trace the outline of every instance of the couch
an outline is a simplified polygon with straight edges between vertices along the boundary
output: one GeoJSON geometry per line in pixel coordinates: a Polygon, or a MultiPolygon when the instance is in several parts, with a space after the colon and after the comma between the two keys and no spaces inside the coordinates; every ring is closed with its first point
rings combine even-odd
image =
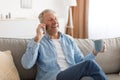
{"type": "MultiPolygon", "coordinates": [[[[103,39],[106,43],[107,49],[107,51],[103,53],[99,53],[96,57],[96,60],[108,77],[109,80],[120,80],[120,74],[119,76],[120,68],[120,39],[118,36],[117,38],[113,38],[103,39]]],[[[0,51],[9,50],[11,50],[13,58],[13,60],[18,71],[20,78],[20,80],[35,80],[36,68],[36,66],[35,66],[31,69],[27,70],[22,67],[21,62],[21,58],[25,51],[28,43],[29,39],[25,39],[11,38],[0,38],[0,51]]],[[[86,55],[91,51],[94,49],[94,45],[93,41],[95,40],[89,39],[75,39],[75,41],[77,44],[79,48],[80,48],[84,55],[86,55]]]]}

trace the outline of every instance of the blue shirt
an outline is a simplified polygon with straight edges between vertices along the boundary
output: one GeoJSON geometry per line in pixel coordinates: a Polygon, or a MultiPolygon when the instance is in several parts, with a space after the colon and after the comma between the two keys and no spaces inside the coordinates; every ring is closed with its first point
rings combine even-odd
{"type": "MultiPolygon", "coordinates": [[[[29,69],[34,66],[35,63],[37,66],[37,71],[36,80],[56,80],[56,77],[57,75],[60,71],[60,67],[57,62],[57,52],[54,44],[50,38],[50,37],[47,33],[41,40],[39,43],[37,43],[33,40],[35,39],[30,39],[32,40],[28,43],[26,51],[21,60],[22,64],[24,68],[29,69]]],[[[96,58],[95,57],[92,52],[88,54],[88,55],[84,57],[82,53],[75,42],[73,38],[68,35],[60,33],[60,42],[63,49],[64,55],[65,53],[66,60],[68,64],[70,67],[76,64],[86,60],[92,59],[96,58]]]]}

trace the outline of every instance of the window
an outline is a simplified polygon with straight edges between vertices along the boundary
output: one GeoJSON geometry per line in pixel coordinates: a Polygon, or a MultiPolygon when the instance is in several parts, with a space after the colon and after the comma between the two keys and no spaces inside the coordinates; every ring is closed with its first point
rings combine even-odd
{"type": "Polygon", "coordinates": [[[120,0],[90,0],[89,9],[89,38],[107,38],[116,37],[120,37],[120,8],[119,10],[120,4],[119,6],[120,0]]]}

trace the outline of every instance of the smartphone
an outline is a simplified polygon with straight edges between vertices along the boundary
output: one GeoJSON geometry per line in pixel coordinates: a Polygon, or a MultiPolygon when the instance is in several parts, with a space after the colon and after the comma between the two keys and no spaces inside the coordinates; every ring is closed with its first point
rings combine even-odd
{"type": "Polygon", "coordinates": [[[46,29],[44,28],[42,28],[43,34],[47,33],[46,32],[46,29]]]}
{"type": "Polygon", "coordinates": [[[43,34],[47,33],[46,32],[46,27],[45,25],[43,29],[42,27],[43,34]]]}

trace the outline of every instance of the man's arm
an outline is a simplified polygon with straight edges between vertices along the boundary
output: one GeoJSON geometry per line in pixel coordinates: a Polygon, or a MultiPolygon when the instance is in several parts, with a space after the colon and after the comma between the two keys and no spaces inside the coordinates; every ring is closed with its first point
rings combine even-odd
{"type": "Polygon", "coordinates": [[[95,53],[91,52],[86,56],[84,56],[82,52],[74,40],[75,39],[72,39],[72,43],[74,52],[74,58],[76,63],[87,60],[94,59],[95,59],[95,54],[96,54],[98,53],[93,54],[95,53]]]}
{"type": "MultiPolygon", "coordinates": [[[[100,53],[99,51],[98,53],[95,49],[89,53],[89,54],[84,57],[83,53],[81,51],[78,47],[76,43],[74,42],[73,41],[74,45],[74,49],[75,59],[76,63],[82,61],[93,59],[95,59],[95,56],[99,55],[97,54],[100,53]]],[[[103,51],[101,51],[101,52],[105,52],[106,50],[106,45],[104,41],[104,44],[103,51]]]]}
{"type": "Polygon", "coordinates": [[[39,43],[42,38],[44,35],[44,33],[42,33],[42,29],[46,26],[44,25],[46,24],[42,23],[40,24],[39,24],[36,30],[36,34],[35,38],[30,41],[27,46],[26,52],[25,53],[22,57],[21,62],[24,68],[28,69],[32,67],[36,62],[38,54],[39,44],[41,43],[39,43]]]}
{"type": "Polygon", "coordinates": [[[27,47],[25,54],[23,54],[21,61],[22,64],[24,68],[29,69],[36,63],[37,57],[38,55],[39,43],[36,43],[33,38],[28,44],[27,47]]]}

